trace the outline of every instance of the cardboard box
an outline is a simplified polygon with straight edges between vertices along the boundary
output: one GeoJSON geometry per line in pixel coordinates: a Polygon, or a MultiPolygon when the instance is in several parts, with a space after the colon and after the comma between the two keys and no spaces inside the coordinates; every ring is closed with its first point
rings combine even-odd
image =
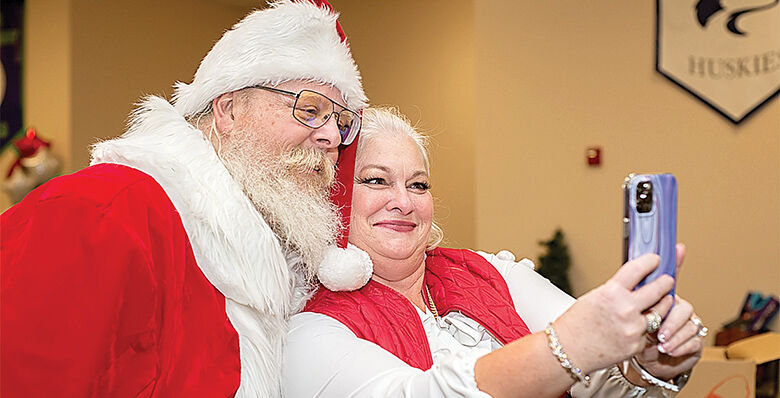
{"type": "Polygon", "coordinates": [[[777,396],[778,370],[777,362],[780,357],[780,333],[765,333],[735,342],[726,347],[705,347],[700,361],[694,368],[689,382],[679,394],[677,398],[756,398],[756,373],[757,365],[761,367],[762,374],[769,370],[772,374],[768,375],[769,382],[775,384],[765,385],[759,390],[762,396],[777,396]],[[774,390],[767,393],[767,389],[774,390]]]}

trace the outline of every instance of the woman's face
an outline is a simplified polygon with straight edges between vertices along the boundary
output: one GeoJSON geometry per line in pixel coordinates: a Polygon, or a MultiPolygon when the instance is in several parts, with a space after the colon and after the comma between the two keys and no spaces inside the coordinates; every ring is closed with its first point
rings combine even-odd
{"type": "Polygon", "coordinates": [[[384,134],[376,136],[370,141],[365,142],[357,155],[351,214],[349,241],[369,254],[377,267],[374,272],[381,277],[390,280],[403,277],[403,275],[381,275],[396,272],[403,272],[403,270],[381,270],[382,260],[403,260],[410,259],[422,262],[433,218],[433,202],[429,187],[429,178],[420,149],[410,137],[384,134]]]}

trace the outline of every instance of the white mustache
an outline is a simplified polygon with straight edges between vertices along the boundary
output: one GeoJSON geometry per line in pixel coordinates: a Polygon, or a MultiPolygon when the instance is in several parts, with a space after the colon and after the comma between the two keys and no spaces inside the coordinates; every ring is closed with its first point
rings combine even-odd
{"type": "Polygon", "coordinates": [[[297,147],[284,154],[282,160],[287,167],[291,169],[297,168],[305,171],[312,170],[319,172],[327,187],[331,186],[335,180],[335,166],[323,151],[315,148],[307,148],[297,147]]]}

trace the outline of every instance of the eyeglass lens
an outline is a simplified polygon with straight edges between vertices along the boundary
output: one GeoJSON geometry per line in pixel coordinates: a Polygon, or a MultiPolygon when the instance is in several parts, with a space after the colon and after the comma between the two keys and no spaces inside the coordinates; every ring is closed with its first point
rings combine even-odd
{"type": "Polygon", "coordinates": [[[296,119],[308,126],[314,128],[318,128],[324,125],[330,118],[335,113],[337,125],[341,136],[342,144],[349,144],[354,138],[355,134],[359,128],[359,118],[357,114],[343,107],[338,113],[334,111],[335,104],[327,97],[319,93],[312,91],[304,90],[299,93],[296,101],[293,112],[296,119]]]}

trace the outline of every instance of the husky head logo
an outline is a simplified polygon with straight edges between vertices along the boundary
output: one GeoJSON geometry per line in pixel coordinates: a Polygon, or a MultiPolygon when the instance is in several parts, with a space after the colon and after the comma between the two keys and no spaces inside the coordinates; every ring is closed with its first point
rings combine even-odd
{"type": "Polygon", "coordinates": [[[777,6],[780,0],[775,0],[769,3],[763,5],[747,7],[730,7],[724,8],[720,0],[699,0],[695,6],[697,19],[701,27],[705,28],[712,18],[718,13],[723,12],[727,14],[725,25],[728,30],[734,34],[742,36],[747,34],[745,31],[739,28],[738,23],[739,19],[747,14],[765,10],[777,6]]]}

